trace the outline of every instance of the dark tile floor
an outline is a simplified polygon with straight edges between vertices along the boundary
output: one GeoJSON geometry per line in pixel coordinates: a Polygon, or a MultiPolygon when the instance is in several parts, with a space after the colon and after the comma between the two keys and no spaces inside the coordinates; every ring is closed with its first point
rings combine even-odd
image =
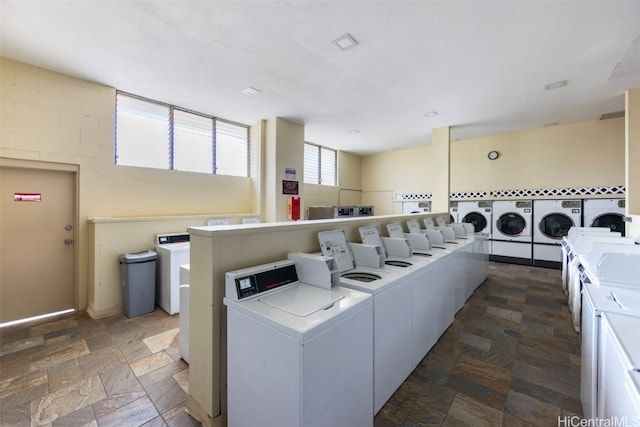
{"type": "Polygon", "coordinates": [[[579,337],[573,329],[558,270],[497,263],[490,263],[488,279],[472,296],[457,315],[454,322],[419,365],[376,416],[375,427],[410,426],[559,426],[559,419],[582,415],[580,400],[580,350],[579,337]]]}
{"type": "MultiPolygon", "coordinates": [[[[474,294],[456,317],[455,322],[375,418],[375,426],[557,426],[559,416],[582,415],[579,399],[580,349],[577,335],[573,330],[558,271],[490,262],[490,277],[474,294]]],[[[41,323],[0,330],[0,426],[193,426],[199,424],[185,412],[189,367],[180,359],[177,316],[169,316],[159,309],[152,313],[131,319],[119,315],[95,321],[81,313],[41,323]]]]}

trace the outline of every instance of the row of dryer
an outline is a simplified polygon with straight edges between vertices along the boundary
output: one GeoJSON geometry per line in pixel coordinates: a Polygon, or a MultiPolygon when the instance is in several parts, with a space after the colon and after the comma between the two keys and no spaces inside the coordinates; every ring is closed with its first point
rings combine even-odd
{"type": "Polygon", "coordinates": [[[456,312],[487,275],[486,236],[475,235],[465,225],[437,226],[431,222],[421,224],[415,219],[406,224],[394,223],[386,225],[386,238],[377,226],[359,227],[360,242],[348,241],[344,229],[318,232],[319,253],[289,253],[287,259],[226,273],[227,341],[227,400],[229,425],[244,426],[268,425],[297,426],[372,426],[374,416],[408,376],[453,321],[456,312]]]}
{"type": "Polygon", "coordinates": [[[640,248],[632,239],[623,237],[617,232],[609,232],[604,228],[572,227],[563,241],[563,284],[568,297],[574,328],[581,334],[581,401],[585,418],[590,419],[616,420],[619,425],[637,424],[640,419],[640,344],[637,338],[637,332],[640,327],[640,248]]]}
{"type": "Polygon", "coordinates": [[[609,199],[518,200],[476,201],[451,202],[450,213],[452,222],[470,223],[474,225],[476,231],[486,233],[491,238],[491,259],[496,261],[555,268],[560,268],[562,263],[561,248],[561,241],[571,227],[587,226],[592,227],[604,227],[624,234],[625,199],[609,199]]]}

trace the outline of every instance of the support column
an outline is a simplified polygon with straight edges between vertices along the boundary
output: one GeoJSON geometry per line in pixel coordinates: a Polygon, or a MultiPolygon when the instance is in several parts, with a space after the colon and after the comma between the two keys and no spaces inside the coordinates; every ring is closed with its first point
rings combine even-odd
{"type": "Polygon", "coordinates": [[[450,127],[440,127],[432,130],[432,169],[433,173],[432,194],[432,201],[431,212],[449,212],[450,176],[450,127]]]}
{"type": "Polygon", "coordinates": [[[292,195],[282,194],[283,180],[298,181],[299,195],[302,199],[301,212],[304,212],[303,186],[304,172],[303,168],[304,162],[304,125],[291,122],[281,118],[274,118],[267,121],[265,150],[264,151],[264,194],[263,201],[265,222],[288,221],[288,199],[292,195]],[[295,170],[296,175],[295,179],[285,177],[285,169],[295,170]]]}
{"type": "Polygon", "coordinates": [[[634,238],[636,242],[640,242],[640,88],[628,90],[625,94],[625,175],[626,197],[626,215],[632,217],[632,222],[627,224],[626,231],[626,235],[634,238]]]}

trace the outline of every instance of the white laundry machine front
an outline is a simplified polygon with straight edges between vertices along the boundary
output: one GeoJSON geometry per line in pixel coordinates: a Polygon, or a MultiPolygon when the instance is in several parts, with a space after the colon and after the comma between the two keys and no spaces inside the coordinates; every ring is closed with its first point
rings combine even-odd
{"type": "Polygon", "coordinates": [[[616,313],[602,313],[598,359],[598,418],[605,420],[622,420],[623,424],[618,425],[640,425],[640,386],[636,375],[640,370],[640,340],[638,340],[638,331],[640,327],[640,318],[616,313]]]}
{"type": "MultiPolygon", "coordinates": [[[[321,280],[316,285],[301,280],[307,274],[299,270],[299,261],[285,260],[226,273],[227,336],[227,391],[228,425],[242,427],[265,426],[344,426],[373,426],[373,308],[371,295],[338,286],[324,287],[321,280]]],[[[325,258],[325,272],[318,263],[309,276],[331,276],[333,260],[323,257],[316,258],[325,258]]]]}
{"type": "Polygon", "coordinates": [[[158,255],[158,278],[156,288],[156,303],[166,312],[171,315],[179,313],[180,309],[180,266],[186,264],[190,264],[190,237],[189,233],[170,233],[168,234],[161,234],[156,236],[156,251],[158,255]]]}
{"type": "Polygon", "coordinates": [[[624,237],[625,233],[624,215],[625,217],[625,199],[583,199],[583,224],[587,227],[606,227],[615,232],[620,232],[624,237]]]}
{"type": "Polygon", "coordinates": [[[418,213],[426,213],[431,211],[431,201],[406,201],[402,203],[402,210],[403,214],[418,213]]]}
{"type": "MultiPolygon", "coordinates": [[[[413,370],[412,341],[413,337],[412,312],[413,301],[411,272],[404,269],[396,269],[384,268],[384,262],[381,263],[382,268],[362,267],[356,264],[356,258],[351,247],[357,247],[348,242],[344,230],[319,231],[318,236],[323,255],[334,259],[340,273],[340,286],[357,290],[373,295],[374,317],[374,347],[373,352],[374,372],[373,414],[377,413],[413,370]]],[[[376,252],[371,250],[371,259],[365,265],[376,265],[376,252]]],[[[366,257],[359,253],[359,261],[366,257]]]]}
{"type": "Polygon", "coordinates": [[[562,238],[568,234],[570,228],[575,227],[580,227],[582,224],[582,200],[535,200],[533,204],[533,212],[534,229],[533,238],[533,265],[543,267],[562,269],[562,238]]]}
{"type": "Polygon", "coordinates": [[[497,200],[493,202],[493,223],[491,245],[491,255],[490,260],[525,265],[532,265],[532,237],[533,203],[531,200],[497,200]]]}
{"type": "Polygon", "coordinates": [[[604,367],[599,367],[599,348],[602,344],[600,334],[602,313],[616,313],[634,317],[640,317],[640,291],[608,286],[599,286],[585,282],[582,295],[581,360],[581,401],[585,418],[590,419],[602,418],[598,412],[598,371],[604,367]]]}
{"type": "Polygon", "coordinates": [[[463,223],[469,223],[473,225],[475,233],[482,233],[491,236],[492,228],[492,201],[462,201],[457,202],[458,208],[458,219],[454,222],[463,223]]]}

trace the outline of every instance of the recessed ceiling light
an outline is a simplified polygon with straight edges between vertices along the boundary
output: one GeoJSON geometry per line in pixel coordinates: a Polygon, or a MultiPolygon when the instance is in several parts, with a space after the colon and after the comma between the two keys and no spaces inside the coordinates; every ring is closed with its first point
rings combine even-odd
{"type": "Polygon", "coordinates": [[[332,42],[335,46],[341,50],[346,50],[354,47],[358,45],[358,42],[349,34],[345,34],[332,42]]]}
{"type": "Polygon", "coordinates": [[[568,80],[562,80],[557,82],[546,84],[545,86],[545,91],[557,89],[568,85],[568,80]]]}
{"type": "Polygon", "coordinates": [[[424,113],[423,114],[424,116],[428,118],[434,117],[438,115],[438,112],[436,111],[432,111],[424,113]]]}
{"type": "Polygon", "coordinates": [[[243,94],[250,96],[254,96],[258,95],[262,93],[261,91],[255,88],[251,87],[248,87],[243,90],[242,91],[243,94]]]}

